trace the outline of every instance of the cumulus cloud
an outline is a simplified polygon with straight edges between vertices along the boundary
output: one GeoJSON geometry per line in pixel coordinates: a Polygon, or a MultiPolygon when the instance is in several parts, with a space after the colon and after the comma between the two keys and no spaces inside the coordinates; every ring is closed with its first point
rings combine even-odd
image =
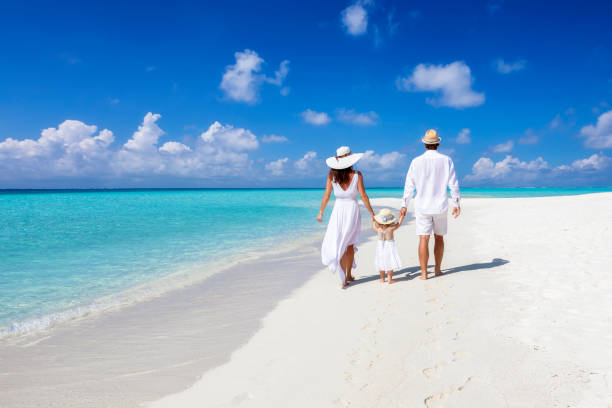
{"type": "Polygon", "coordinates": [[[459,144],[467,144],[471,142],[471,133],[470,129],[466,128],[463,128],[459,133],[455,141],[459,144]]]}
{"type": "Polygon", "coordinates": [[[159,151],[162,152],[175,155],[191,151],[190,147],[185,145],[185,144],[179,142],[169,141],[171,142],[167,142],[159,148],[159,151]]]}
{"type": "Polygon", "coordinates": [[[404,77],[399,77],[396,82],[398,89],[402,91],[417,92],[434,92],[440,95],[433,97],[426,98],[427,103],[436,106],[446,106],[456,108],[462,108],[478,106],[484,103],[485,99],[484,93],[475,92],[472,88],[472,84],[473,80],[470,69],[463,61],[457,61],[446,65],[438,65],[420,64],[416,66],[411,75],[404,77]]]}
{"type": "Polygon", "coordinates": [[[367,32],[368,22],[368,12],[364,6],[369,2],[359,1],[341,11],[341,21],[346,33],[353,36],[359,36],[364,34],[367,32]]]}
{"type": "Polygon", "coordinates": [[[508,154],[503,160],[496,162],[487,157],[481,157],[473,165],[471,174],[465,177],[466,181],[501,180],[509,178],[518,179],[532,178],[536,176],[538,172],[549,168],[548,163],[541,157],[528,162],[519,160],[519,159],[508,154]]]}
{"type": "Polygon", "coordinates": [[[25,178],[40,178],[60,176],[79,176],[98,175],[109,172],[107,161],[110,153],[108,147],[114,140],[113,134],[110,130],[104,129],[97,133],[98,127],[75,120],[66,120],[56,128],[44,129],[37,140],[30,139],[20,140],[8,138],[0,143],[0,179],[25,178]]]}
{"type": "Polygon", "coordinates": [[[283,174],[284,172],[284,168],[285,164],[289,161],[289,159],[285,157],[286,158],[280,158],[277,160],[270,162],[265,165],[265,169],[271,173],[272,175],[279,176],[283,174]]]}
{"type": "MultiPolygon", "coordinates": [[[[260,73],[264,60],[254,51],[247,49],[243,51],[234,53],[236,64],[227,66],[225,72],[222,77],[220,88],[228,99],[249,104],[256,104],[259,100],[259,93],[261,86],[264,82],[272,84],[281,87],[289,71],[289,61],[283,61],[273,77],[268,77],[260,73]]],[[[283,87],[280,92],[285,95],[289,92],[283,92],[283,87]]]]}
{"type": "Polygon", "coordinates": [[[519,60],[512,62],[506,62],[502,59],[498,59],[494,62],[494,66],[497,71],[502,74],[507,74],[518,71],[523,70],[526,66],[526,60],[519,60]]]}
{"type": "Polygon", "coordinates": [[[301,116],[305,122],[314,125],[319,126],[328,124],[331,120],[328,114],[324,112],[317,112],[310,109],[305,110],[307,111],[302,112],[301,116]]]}
{"type": "Polygon", "coordinates": [[[383,154],[378,154],[371,150],[366,150],[362,159],[358,163],[359,167],[365,170],[378,171],[386,170],[395,168],[402,163],[405,158],[405,155],[396,151],[383,154]]]}
{"type": "Polygon", "coordinates": [[[265,135],[261,137],[261,142],[264,143],[284,143],[288,142],[288,139],[284,136],[283,136],[272,134],[268,135],[265,135]]]}
{"type": "Polygon", "coordinates": [[[558,167],[557,169],[563,171],[569,171],[573,170],[584,171],[598,171],[603,170],[607,168],[612,164],[612,159],[602,154],[594,154],[589,157],[584,159],[575,160],[571,165],[563,165],[558,167]]]}
{"type": "Polygon", "coordinates": [[[248,130],[214,122],[198,139],[193,147],[176,141],[168,141],[160,145],[160,139],[165,133],[157,124],[162,115],[147,113],[139,127],[125,143],[117,148],[112,148],[114,137],[110,130],[104,129],[98,132],[98,127],[74,120],[66,120],[57,127],[43,130],[37,140],[30,139],[20,140],[8,138],[0,143],[0,180],[41,180],[79,178],[102,178],[120,180],[124,177],[149,177],[158,175],[191,177],[201,179],[219,176],[230,176],[238,172],[247,170],[252,164],[247,152],[258,149],[258,139],[248,130]]]}
{"type": "Polygon", "coordinates": [[[600,149],[607,149],[612,148],[612,110],[611,110],[604,113],[599,116],[595,125],[588,125],[583,127],[580,131],[580,136],[585,138],[584,144],[587,148],[600,149]]]}
{"type": "Polygon", "coordinates": [[[308,170],[312,168],[317,157],[317,153],[314,151],[307,151],[304,156],[295,162],[294,165],[298,170],[304,171],[308,170]]]}
{"type": "Polygon", "coordinates": [[[509,152],[513,149],[514,145],[514,141],[510,140],[509,141],[502,143],[493,146],[493,152],[498,153],[505,153],[509,152]]]}
{"type": "Polygon", "coordinates": [[[377,124],[378,118],[378,114],[373,111],[362,113],[358,113],[353,110],[339,109],[337,112],[337,116],[339,120],[346,123],[358,125],[363,126],[372,126],[377,124]]]}

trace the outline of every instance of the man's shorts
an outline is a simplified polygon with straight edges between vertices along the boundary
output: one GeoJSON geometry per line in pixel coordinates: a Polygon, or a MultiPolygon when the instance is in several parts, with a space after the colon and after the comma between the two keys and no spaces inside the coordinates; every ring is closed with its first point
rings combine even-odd
{"type": "Polygon", "coordinates": [[[415,212],[415,216],[416,232],[417,235],[429,235],[433,233],[437,235],[445,235],[447,232],[447,211],[439,214],[422,214],[418,212],[415,212]]]}

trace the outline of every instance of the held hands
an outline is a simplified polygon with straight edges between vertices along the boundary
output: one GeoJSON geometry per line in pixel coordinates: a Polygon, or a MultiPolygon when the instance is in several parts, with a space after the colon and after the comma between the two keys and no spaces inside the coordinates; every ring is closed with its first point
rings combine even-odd
{"type": "Polygon", "coordinates": [[[318,212],[320,213],[317,216],[317,220],[318,222],[322,222],[323,215],[322,212],[318,212]]]}
{"type": "Polygon", "coordinates": [[[452,211],[452,214],[454,218],[456,218],[460,215],[461,211],[460,207],[454,207],[452,211]]]}
{"type": "Polygon", "coordinates": [[[406,207],[402,207],[400,211],[400,216],[403,217],[406,215],[407,211],[406,207]]]}

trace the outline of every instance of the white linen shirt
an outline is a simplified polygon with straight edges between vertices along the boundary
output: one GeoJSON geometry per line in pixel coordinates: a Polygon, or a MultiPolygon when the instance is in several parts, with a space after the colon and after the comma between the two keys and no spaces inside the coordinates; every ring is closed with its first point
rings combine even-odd
{"type": "Polygon", "coordinates": [[[426,152],[412,160],[406,178],[403,198],[404,202],[403,206],[407,208],[409,202],[413,195],[415,188],[417,192],[414,208],[416,212],[423,214],[440,214],[448,210],[447,186],[450,189],[453,207],[459,207],[460,195],[458,181],[456,176],[452,159],[436,150],[427,150],[426,152]]]}

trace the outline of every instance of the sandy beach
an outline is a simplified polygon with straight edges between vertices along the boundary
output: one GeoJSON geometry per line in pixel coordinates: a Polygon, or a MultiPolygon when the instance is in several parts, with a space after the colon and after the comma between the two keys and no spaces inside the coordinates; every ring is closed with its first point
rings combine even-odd
{"type": "MultiPolygon", "coordinates": [[[[462,217],[450,223],[444,265],[445,276],[422,282],[417,277],[414,227],[410,222],[396,234],[406,266],[395,285],[380,284],[373,268],[374,242],[371,238],[359,248],[357,281],[348,291],[340,291],[334,280],[323,270],[265,318],[262,329],[224,365],[210,371],[189,389],[155,402],[150,407],[294,406],[409,407],[608,407],[612,402],[612,358],[607,351],[612,349],[612,312],[609,295],[611,288],[609,243],[612,238],[611,193],[570,197],[464,200],[462,217]]],[[[399,207],[399,200],[378,200],[373,204],[399,207]]]]}
{"type": "MultiPolygon", "coordinates": [[[[0,407],[244,407],[608,407],[612,402],[612,312],[610,262],[612,192],[577,196],[533,198],[463,199],[463,215],[450,221],[442,277],[419,281],[414,223],[411,217],[395,234],[405,268],[396,274],[396,285],[381,284],[373,265],[375,242],[373,235],[364,235],[357,256],[356,281],[345,291],[339,289],[337,277],[320,267],[316,245],[275,259],[237,267],[195,286],[103,316],[75,321],[45,334],[0,345],[0,407]],[[229,287],[235,295],[221,299],[215,294],[229,287]]],[[[400,199],[372,199],[374,206],[399,208],[400,199]]]]}

